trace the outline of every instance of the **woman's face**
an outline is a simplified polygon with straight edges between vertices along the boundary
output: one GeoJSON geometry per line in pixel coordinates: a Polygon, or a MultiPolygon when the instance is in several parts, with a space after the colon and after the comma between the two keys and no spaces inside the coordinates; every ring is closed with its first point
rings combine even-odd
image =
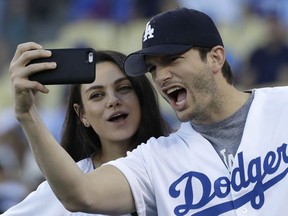
{"type": "Polygon", "coordinates": [[[94,82],[90,84],[83,84],[81,87],[81,93],[83,102],[84,110],[82,117],[82,122],[90,125],[96,132],[100,138],[102,144],[106,142],[112,142],[129,144],[131,138],[135,133],[139,126],[141,118],[141,112],[138,98],[130,82],[122,71],[114,63],[106,61],[96,64],[96,78],[94,82]]]}

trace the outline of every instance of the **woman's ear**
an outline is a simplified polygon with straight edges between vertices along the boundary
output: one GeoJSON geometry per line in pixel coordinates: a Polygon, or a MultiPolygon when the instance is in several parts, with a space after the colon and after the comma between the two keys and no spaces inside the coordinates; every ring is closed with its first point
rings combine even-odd
{"type": "Polygon", "coordinates": [[[213,71],[213,73],[218,73],[216,72],[221,71],[223,66],[225,62],[226,56],[224,48],[221,46],[216,46],[212,48],[210,52],[211,53],[211,57],[212,61],[211,67],[213,71]]]}
{"type": "Polygon", "coordinates": [[[80,119],[80,106],[76,103],[74,103],[73,106],[74,110],[80,119]]]}
{"type": "Polygon", "coordinates": [[[74,110],[82,123],[83,123],[85,127],[90,127],[90,124],[86,118],[85,114],[84,114],[81,112],[79,104],[75,103],[73,105],[74,110]]]}

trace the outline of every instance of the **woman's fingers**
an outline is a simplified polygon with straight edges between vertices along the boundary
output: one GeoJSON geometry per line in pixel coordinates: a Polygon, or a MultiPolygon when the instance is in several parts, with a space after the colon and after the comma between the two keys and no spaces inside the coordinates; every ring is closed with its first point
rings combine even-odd
{"type": "Polygon", "coordinates": [[[43,93],[48,93],[49,91],[45,86],[38,82],[29,80],[29,76],[35,73],[40,72],[44,70],[49,70],[55,68],[56,64],[53,62],[41,63],[29,64],[31,60],[39,58],[45,58],[51,56],[51,51],[46,50],[42,49],[42,46],[36,43],[32,42],[22,44],[18,45],[14,56],[11,62],[9,69],[10,74],[15,98],[15,109],[16,113],[20,115],[26,112],[29,112],[29,109],[33,106],[34,102],[34,93],[37,93],[39,91],[43,93]]]}
{"type": "MultiPolygon", "coordinates": [[[[22,54],[20,55],[16,54],[11,62],[10,67],[10,71],[18,70],[19,67],[19,69],[23,69],[27,66],[33,65],[35,64],[29,64],[31,60],[36,59],[42,58],[46,58],[51,56],[51,51],[47,50],[40,49],[36,50],[27,50],[23,52],[23,50],[19,51],[15,51],[22,54]]],[[[42,70],[46,70],[53,69],[53,68],[55,64],[47,63],[42,63],[44,64],[39,66],[33,67],[29,67],[28,70],[32,72],[31,73],[33,73],[33,70],[38,71],[42,70]]],[[[30,73],[28,74],[31,75],[30,73]]]]}
{"type": "Polygon", "coordinates": [[[18,45],[15,53],[13,58],[12,59],[11,63],[13,63],[17,60],[18,60],[21,55],[25,52],[29,50],[36,50],[43,49],[41,45],[34,42],[26,42],[28,43],[23,43],[18,45]]]}

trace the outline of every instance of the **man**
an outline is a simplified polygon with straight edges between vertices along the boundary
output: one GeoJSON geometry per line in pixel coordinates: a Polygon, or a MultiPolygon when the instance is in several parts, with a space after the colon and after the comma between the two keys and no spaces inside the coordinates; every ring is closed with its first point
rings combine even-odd
{"type": "MultiPolygon", "coordinates": [[[[152,172],[153,180],[151,188],[155,191],[156,202],[161,203],[166,201],[166,207],[171,205],[175,215],[231,215],[245,213],[249,215],[277,215],[285,206],[285,202],[279,200],[279,205],[271,210],[274,197],[279,195],[283,201],[288,189],[285,185],[288,181],[287,172],[287,133],[279,129],[285,127],[286,118],[283,109],[287,92],[286,88],[265,89],[242,93],[234,88],[231,70],[225,58],[225,52],[223,43],[218,31],[211,19],[204,14],[200,12],[183,8],[161,14],[153,18],[147,23],[143,38],[143,49],[128,56],[125,63],[125,69],[128,74],[134,76],[150,71],[159,91],[174,109],[178,117],[183,123],[175,139],[160,139],[158,143],[162,142],[162,154],[157,153],[159,162],[163,164],[163,170],[156,181],[156,171],[152,172]],[[282,188],[285,192],[276,191],[272,188],[282,188]],[[180,145],[187,145],[187,150],[180,145]],[[164,200],[163,193],[168,197],[164,200]]],[[[154,170],[155,160],[149,158],[147,163],[151,164],[150,169],[154,170]]]]}
{"type": "MultiPolygon", "coordinates": [[[[248,92],[238,91],[233,85],[232,73],[226,60],[224,46],[220,35],[213,21],[204,13],[190,9],[183,8],[165,12],[154,17],[147,23],[143,38],[143,49],[128,56],[124,66],[127,73],[133,76],[141,75],[148,71],[152,73],[153,80],[163,97],[171,104],[182,124],[179,130],[167,137],[153,138],[128,154],[127,157],[110,162],[87,175],[83,174],[58,144],[51,138],[51,134],[43,125],[36,114],[26,90],[47,92],[43,86],[26,81],[24,74],[55,67],[52,63],[45,65],[35,65],[33,69],[25,67],[21,63],[28,56],[36,56],[35,52],[24,55],[23,48],[18,48],[10,69],[15,95],[15,105],[16,115],[28,138],[36,159],[53,190],[61,202],[71,211],[100,212],[107,214],[117,214],[131,212],[136,208],[138,215],[226,215],[280,215],[287,210],[288,191],[287,187],[288,179],[287,174],[288,152],[287,148],[288,136],[286,127],[288,120],[288,92],[287,87],[259,89],[248,92]]],[[[48,54],[35,45],[30,46],[38,51],[37,57],[43,57],[48,54]]]]}

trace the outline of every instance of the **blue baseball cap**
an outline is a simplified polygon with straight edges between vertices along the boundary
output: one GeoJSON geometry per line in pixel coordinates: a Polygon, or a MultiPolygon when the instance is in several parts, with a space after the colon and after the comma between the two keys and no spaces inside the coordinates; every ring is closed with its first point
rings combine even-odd
{"type": "Polygon", "coordinates": [[[125,72],[130,76],[137,76],[145,74],[147,71],[144,59],[144,56],[149,55],[151,56],[156,55],[171,55],[187,51],[193,47],[202,47],[211,48],[217,45],[220,45],[224,47],[221,37],[215,24],[211,18],[205,13],[193,9],[179,8],[161,13],[153,17],[147,24],[143,34],[142,43],[142,49],[127,56],[124,63],[125,72]]]}

